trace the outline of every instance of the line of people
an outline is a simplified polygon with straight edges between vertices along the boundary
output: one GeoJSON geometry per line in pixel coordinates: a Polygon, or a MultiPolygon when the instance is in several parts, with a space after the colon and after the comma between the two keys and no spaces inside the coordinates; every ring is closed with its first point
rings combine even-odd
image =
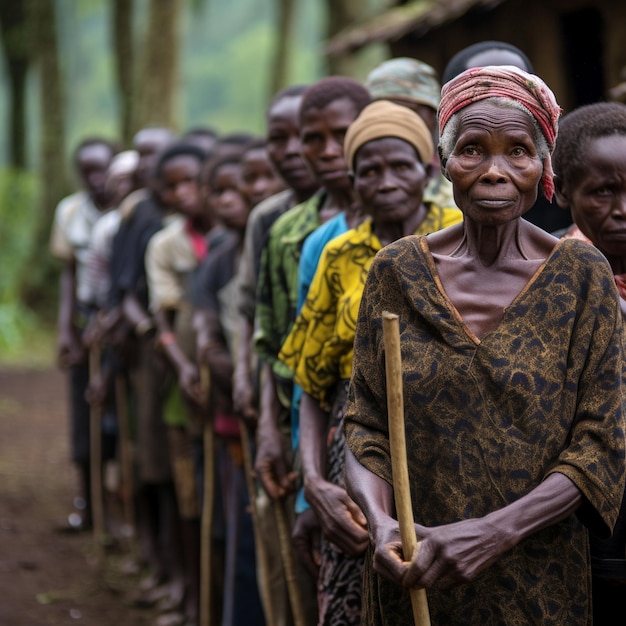
{"type": "MultiPolygon", "coordinates": [[[[165,128],[143,128],[127,151],[97,137],[78,145],[75,162],[84,188],[58,205],[51,237],[51,252],[63,260],[59,316],[59,364],[70,372],[73,457],[83,487],[70,523],[91,526],[89,412],[98,406],[102,415],[103,462],[120,461],[121,417],[130,414],[132,485],[111,489],[132,506],[137,562],[145,574],[129,602],[160,608],[159,626],[197,624],[210,607],[209,624],[303,626],[413,623],[406,587],[427,586],[434,623],[529,623],[589,623],[591,591],[582,572],[592,579],[595,624],[613,624],[626,574],[624,514],[618,514],[624,488],[621,316],[609,311],[618,291],[608,287],[596,308],[564,312],[567,321],[525,309],[507,316],[548,265],[562,286],[569,268],[591,263],[596,274],[571,287],[541,287],[553,308],[588,298],[592,283],[601,280],[603,252],[622,295],[626,182],[624,105],[591,105],[563,117],[563,147],[556,139],[560,109],[522,51],[501,42],[484,42],[456,54],[444,72],[444,90],[433,68],[413,58],[390,59],[372,70],[363,82],[338,75],[279,91],[267,108],[265,136],[194,129],[180,136],[165,128]],[[394,521],[379,314],[388,305],[402,310],[408,425],[413,504],[422,548],[417,556],[403,555],[394,521]],[[584,543],[566,549],[563,542],[587,536],[575,518],[591,530],[591,562],[584,543]],[[96,347],[101,355],[95,372],[85,355],[96,347]],[[587,239],[580,250],[564,242],[575,237],[587,239]],[[525,597],[512,608],[516,585],[525,597]],[[546,576],[556,581],[549,591],[541,585],[546,576]],[[477,161],[497,163],[483,173],[477,161]]],[[[112,535],[122,535],[111,496],[107,524],[112,535]]]]}

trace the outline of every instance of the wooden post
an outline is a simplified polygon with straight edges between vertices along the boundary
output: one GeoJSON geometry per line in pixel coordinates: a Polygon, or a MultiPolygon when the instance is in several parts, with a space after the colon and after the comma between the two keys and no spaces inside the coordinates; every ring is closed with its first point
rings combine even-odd
{"type": "Polygon", "coordinates": [[[117,374],[115,380],[115,386],[116,404],[119,428],[120,459],[122,483],[121,495],[122,499],[124,524],[124,536],[128,543],[128,547],[132,558],[136,559],[136,530],[134,501],[135,493],[133,476],[134,470],[133,447],[128,406],[128,398],[126,382],[123,374],[117,374]]]}
{"type": "MultiPolygon", "coordinates": [[[[397,315],[383,311],[383,333],[385,352],[387,402],[394,496],[405,560],[410,561],[417,555],[418,547],[415,531],[407,463],[404,417],[403,386],[399,326],[399,319],[397,315]]],[[[411,588],[410,594],[415,626],[431,626],[425,589],[411,588]]]]}
{"type": "Polygon", "coordinates": [[[206,408],[203,429],[203,461],[204,465],[202,510],[201,514],[200,599],[199,613],[200,617],[200,626],[211,626],[212,610],[211,568],[212,554],[212,525],[214,510],[215,455],[213,421],[208,414],[210,387],[210,373],[207,365],[201,365],[200,370],[200,384],[206,404],[206,408]]]}
{"type": "Polygon", "coordinates": [[[305,626],[306,622],[303,607],[298,580],[293,559],[293,551],[290,532],[285,509],[285,502],[281,499],[273,502],[273,506],[277,525],[278,537],[283,566],[294,626],[305,626]]]}
{"type": "Polygon", "coordinates": [[[276,623],[274,606],[269,583],[269,570],[267,553],[263,537],[259,529],[258,511],[256,505],[256,498],[257,488],[253,470],[250,428],[243,419],[240,420],[241,428],[241,434],[244,468],[252,515],[255,544],[255,551],[258,563],[259,579],[259,589],[267,625],[276,623]]]}
{"type": "MultiPolygon", "coordinates": [[[[102,469],[102,434],[101,429],[102,407],[98,404],[91,404],[90,409],[90,473],[91,501],[93,524],[93,536],[96,553],[96,561],[98,566],[103,565],[104,555],[104,515],[102,469]]],[[[101,349],[99,344],[95,343],[89,350],[89,377],[91,381],[99,377],[101,361],[101,349]]]]}

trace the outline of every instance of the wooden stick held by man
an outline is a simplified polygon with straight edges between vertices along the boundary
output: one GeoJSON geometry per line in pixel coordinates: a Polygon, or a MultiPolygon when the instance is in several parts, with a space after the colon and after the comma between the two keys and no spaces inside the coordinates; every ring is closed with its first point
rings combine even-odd
{"type": "MultiPolygon", "coordinates": [[[[212,608],[211,586],[212,524],[214,509],[214,482],[215,478],[214,465],[214,439],[213,424],[209,419],[205,419],[203,430],[204,474],[203,494],[201,520],[201,547],[200,598],[199,606],[200,626],[210,626],[211,622],[212,608]]],[[[210,390],[210,373],[207,366],[201,366],[200,371],[200,384],[202,395],[208,406],[210,390]]]]}
{"type": "MultiPolygon", "coordinates": [[[[97,564],[101,566],[104,558],[104,516],[102,470],[102,446],[101,429],[102,405],[98,403],[92,403],[90,409],[90,473],[93,521],[93,535],[97,564]]],[[[89,374],[92,381],[98,377],[100,371],[101,349],[98,344],[93,344],[89,352],[89,374]]]]}

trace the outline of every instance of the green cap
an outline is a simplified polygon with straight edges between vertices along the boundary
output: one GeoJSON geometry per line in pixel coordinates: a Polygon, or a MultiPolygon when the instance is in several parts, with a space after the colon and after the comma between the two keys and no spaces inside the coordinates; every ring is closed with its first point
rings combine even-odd
{"type": "Polygon", "coordinates": [[[366,79],[365,84],[373,99],[379,99],[397,97],[407,98],[437,110],[440,100],[441,86],[433,67],[419,60],[407,57],[400,57],[384,61],[370,72],[366,79]]]}

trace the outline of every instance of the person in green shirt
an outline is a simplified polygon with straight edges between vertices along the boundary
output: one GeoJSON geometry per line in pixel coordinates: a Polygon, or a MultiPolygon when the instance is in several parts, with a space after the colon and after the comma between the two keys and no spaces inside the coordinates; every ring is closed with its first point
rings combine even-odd
{"type": "Polygon", "coordinates": [[[254,346],[261,368],[259,415],[256,441],[255,468],[261,485],[276,507],[284,508],[289,525],[293,525],[295,516],[294,463],[290,427],[290,410],[293,386],[290,372],[277,358],[283,340],[288,333],[296,314],[299,260],[303,241],[317,227],[342,211],[360,220],[343,152],[343,140],[348,127],[370,101],[370,94],[360,82],[348,77],[334,76],[324,78],[310,86],[303,95],[299,116],[299,128],[302,154],[307,165],[314,174],[320,189],[315,195],[281,215],[272,226],[261,255],[255,316],[254,346]]]}
{"type": "Polygon", "coordinates": [[[342,420],[346,405],[346,392],[352,369],[354,333],[362,294],[369,267],[376,253],[389,243],[409,234],[426,234],[461,221],[462,215],[455,207],[443,208],[424,200],[424,193],[431,176],[433,145],[431,132],[420,117],[406,107],[382,100],[367,106],[347,131],[345,148],[360,203],[367,217],[361,224],[326,243],[306,300],[278,356],[295,373],[294,380],[303,390],[300,412],[301,435],[299,440],[305,495],[322,527],[321,561],[318,579],[319,624],[359,625],[361,616],[361,577],[368,536],[364,515],[345,490],[342,420]]]}

